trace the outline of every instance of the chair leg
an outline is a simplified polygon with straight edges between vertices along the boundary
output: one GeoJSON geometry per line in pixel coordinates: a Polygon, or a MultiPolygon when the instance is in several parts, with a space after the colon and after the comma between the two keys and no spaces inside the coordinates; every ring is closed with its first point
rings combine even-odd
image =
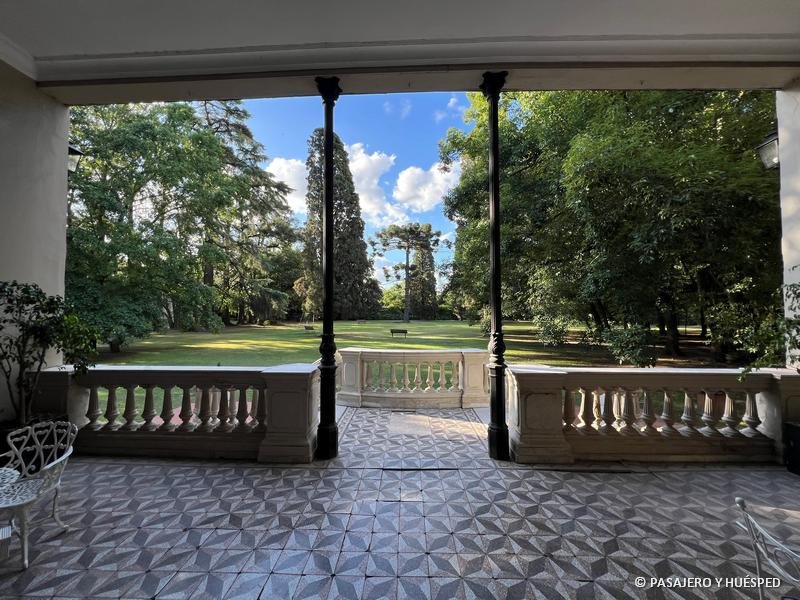
{"type": "Polygon", "coordinates": [[[29,531],[29,527],[27,507],[21,507],[17,513],[19,521],[19,533],[21,541],[22,551],[22,567],[24,571],[29,567],[29,543],[28,539],[29,531]]]}
{"type": "Polygon", "coordinates": [[[58,514],[58,502],[60,491],[60,487],[56,487],[53,500],[52,517],[61,528],[65,530],[69,530],[69,526],[64,523],[61,519],[58,514]]]}

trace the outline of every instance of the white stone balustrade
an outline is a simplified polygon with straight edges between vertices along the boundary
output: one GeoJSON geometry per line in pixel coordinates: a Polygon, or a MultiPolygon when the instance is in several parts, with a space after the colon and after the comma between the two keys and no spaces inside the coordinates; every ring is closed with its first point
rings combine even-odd
{"type": "Polygon", "coordinates": [[[39,406],[60,413],[68,413],[71,420],[81,427],[76,445],[77,450],[84,453],[139,456],[167,456],[202,458],[237,458],[271,462],[311,462],[316,446],[316,433],[319,420],[319,373],[313,364],[295,364],[272,367],[151,367],[98,365],[84,375],[75,376],[69,367],[48,369],[42,372],[39,406]]]}
{"type": "Polygon", "coordinates": [[[337,354],[339,388],[336,401],[341,405],[392,408],[442,408],[487,406],[486,375],[487,351],[475,349],[451,350],[377,350],[361,348],[343,348],[337,354]]]}
{"type": "Polygon", "coordinates": [[[571,463],[575,461],[677,461],[682,462],[765,461],[781,460],[782,452],[782,421],[800,414],[800,378],[796,370],[782,369],[763,370],[745,375],[738,369],[606,368],[557,368],[530,365],[513,366],[508,369],[508,421],[513,461],[525,463],[571,463]]]}

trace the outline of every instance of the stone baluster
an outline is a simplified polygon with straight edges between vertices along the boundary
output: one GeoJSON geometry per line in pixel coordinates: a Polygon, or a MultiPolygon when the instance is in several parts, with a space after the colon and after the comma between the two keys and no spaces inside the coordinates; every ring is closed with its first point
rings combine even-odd
{"type": "Polygon", "coordinates": [[[376,391],[385,391],[387,388],[385,382],[385,363],[382,359],[379,363],[378,376],[376,391]]]}
{"type": "Polygon", "coordinates": [[[137,414],[136,409],[135,392],[137,385],[128,385],[126,388],[126,397],[123,415],[125,422],[120,429],[122,430],[131,431],[136,430],[138,426],[135,421],[137,414]]]}
{"type": "Polygon", "coordinates": [[[119,417],[119,413],[117,405],[116,386],[110,385],[105,388],[108,390],[108,394],[105,415],[107,422],[102,429],[108,431],[116,430],[119,426],[116,419],[119,417]]]}
{"type": "Polygon", "coordinates": [[[456,361],[451,361],[452,368],[451,383],[450,390],[456,390],[460,389],[460,383],[461,375],[460,371],[462,367],[462,360],[456,361]]]}
{"type": "Polygon", "coordinates": [[[417,360],[416,365],[414,383],[414,391],[422,391],[421,368],[421,362],[417,360]]]}
{"type": "Polygon", "coordinates": [[[634,393],[630,390],[626,388],[620,388],[618,393],[619,411],[619,433],[623,435],[638,435],[639,433],[636,427],[636,419],[634,403],[634,393]]]}
{"type": "Polygon", "coordinates": [[[194,430],[196,426],[193,421],[194,413],[192,402],[192,386],[182,386],[182,400],[181,409],[179,416],[182,421],[181,425],[176,428],[180,431],[190,432],[194,430]]]}
{"type": "Polygon", "coordinates": [[[95,385],[91,385],[89,392],[89,399],[86,417],[89,421],[85,428],[94,431],[100,430],[101,426],[98,422],[99,417],[102,415],[102,411],[100,410],[98,394],[98,387],[95,385]]]}
{"type": "Polygon", "coordinates": [[[653,401],[653,392],[648,389],[641,389],[642,405],[641,420],[643,424],[640,430],[641,434],[648,436],[655,435],[658,433],[653,426],[656,419],[653,401]]]}
{"type": "Polygon", "coordinates": [[[444,378],[444,372],[443,365],[441,361],[436,361],[435,363],[438,376],[437,384],[435,390],[438,392],[444,391],[445,387],[444,378]]]}
{"type": "Polygon", "coordinates": [[[236,388],[232,387],[228,391],[228,421],[232,427],[232,428],[236,426],[237,417],[238,413],[238,402],[237,398],[238,396],[236,388]]]}
{"type": "Polygon", "coordinates": [[[614,412],[614,392],[611,388],[604,391],[604,397],[601,406],[601,415],[598,429],[599,433],[607,435],[614,435],[619,433],[614,426],[616,419],[614,412]]]}
{"type": "Polygon", "coordinates": [[[174,411],[172,399],[172,386],[163,386],[163,395],[162,410],[160,416],[162,423],[158,430],[165,431],[173,431],[176,427],[172,422],[174,411]]]}
{"type": "Polygon", "coordinates": [[[727,437],[739,437],[743,434],[738,430],[738,425],[740,421],[735,404],[735,400],[729,391],[725,391],[725,397],[724,412],[721,420],[724,424],[724,426],[720,431],[721,434],[727,437]]]}
{"type": "Polygon", "coordinates": [[[236,414],[236,424],[235,431],[249,431],[251,426],[247,421],[249,412],[248,401],[248,391],[249,389],[247,385],[240,385],[238,389],[238,408],[236,414]]]}
{"type": "Polygon", "coordinates": [[[450,364],[450,377],[447,381],[447,391],[453,390],[456,386],[456,380],[458,376],[458,363],[449,359],[445,364],[445,367],[450,364]]]}
{"type": "Polygon", "coordinates": [[[758,413],[756,401],[756,395],[754,391],[747,390],[746,394],[745,413],[742,419],[746,426],[741,432],[745,436],[753,438],[758,437],[766,437],[758,429],[758,427],[761,423],[758,413]]]}
{"type": "Polygon", "coordinates": [[[579,413],[580,423],[576,430],[580,433],[586,435],[596,435],[597,432],[592,425],[595,419],[594,416],[592,393],[591,391],[584,388],[579,388],[580,402],[579,413]]]}
{"type": "Polygon", "coordinates": [[[596,389],[591,390],[592,407],[594,418],[593,428],[597,431],[603,424],[600,395],[601,395],[599,388],[594,388],[596,389]]]}
{"type": "Polygon", "coordinates": [[[427,361],[424,363],[425,369],[424,386],[424,392],[428,393],[432,392],[433,388],[433,377],[432,372],[433,366],[431,362],[427,361]]]}
{"type": "Polygon", "coordinates": [[[252,430],[256,432],[264,432],[267,428],[267,390],[263,387],[259,387],[257,393],[257,407],[256,414],[252,430]]]}
{"type": "Polygon", "coordinates": [[[696,429],[696,413],[695,406],[697,395],[700,393],[695,390],[684,390],[685,399],[684,402],[684,409],[681,417],[681,421],[684,426],[680,431],[681,434],[688,437],[698,437],[703,435],[696,429]]]}
{"type": "Polygon", "coordinates": [[[145,384],[145,398],[142,416],[144,423],[139,429],[143,431],[153,431],[157,429],[158,425],[152,422],[156,415],[154,404],[154,396],[153,392],[154,386],[151,384],[145,384]]]}
{"type": "Polygon", "coordinates": [[[399,391],[398,385],[397,366],[397,362],[391,362],[390,365],[390,382],[389,391],[395,392],[399,391]]]}
{"type": "Polygon", "coordinates": [[[704,410],[701,419],[705,426],[698,431],[708,437],[718,437],[722,435],[716,428],[717,420],[718,422],[716,407],[716,392],[709,392],[707,389],[704,393],[704,410]]]}
{"type": "Polygon", "coordinates": [[[373,389],[372,384],[372,371],[373,361],[365,361],[361,364],[363,364],[362,374],[363,380],[361,389],[364,391],[369,391],[373,389]]]}
{"type": "Polygon", "coordinates": [[[220,387],[219,390],[220,397],[217,415],[218,422],[216,426],[211,428],[216,431],[223,432],[228,432],[232,430],[234,426],[230,421],[230,404],[229,400],[230,388],[226,387],[220,387]]]}
{"type": "Polygon", "coordinates": [[[200,431],[207,432],[213,431],[214,427],[212,410],[211,406],[212,402],[211,395],[212,388],[206,385],[204,385],[201,389],[200,407],[198,413],[198,418],[200,419],[200,423],[197,429],[200,431]]]}
{"type": "Polygon", "coordinates": [[[574,391],[567,389],[562,390],[563,404],[563,431],[566,433],[574,433],[576,428],[574,424],[575,416],[575,412],[574,391]]]}
{"type": "Polygon", "coordinates": [[[403,392],[410,392],[409,362],[405,361],[402,363],[403,377],[403,389],[402,387],[403,392]]]}
{"type": "Polygon", "coordinates": [[[675,409],[673,395],[673,393],[666,389],[662,391],[664,395],[663,398],[662,413],[660,416],[660,420],[665,424],[658,430],[661,435],[663,435],[668,437],[680,434],[674,426],[675,420],[675,409]]]}

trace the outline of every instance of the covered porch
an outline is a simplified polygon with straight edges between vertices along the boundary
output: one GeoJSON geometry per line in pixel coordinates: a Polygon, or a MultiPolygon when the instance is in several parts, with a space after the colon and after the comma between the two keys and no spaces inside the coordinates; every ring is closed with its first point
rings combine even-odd
{"type": "MultiPolygon", "coordinates": [[[[748,535],[736,525],[735,496],[747,497],[757,515],[788,543],[800,543],[800,482],[778,466],[642,466],[624,461],[550,470],[489,460],[480,409],[446,409],[399,412],[365,408],[340,410],[341,456],[301,466],[268,466],[254,463],[186,460],[76,458],[65,473],[62,516],[73,528],[62,535],[46,521],[32,532],[32,566],[22,575],[13,562],[0,573],[0,592],[4,597],[281,598],[751,598],[756,591],[732,585],[673,589],[655,587],[650,578],[735,578],[755,575],[748,535]],[[636,577],[646,577],[646,585],[637,588],[636,577]]],[[[784,586],[768,592],[797,594],[798,589],[784,586]]]]}

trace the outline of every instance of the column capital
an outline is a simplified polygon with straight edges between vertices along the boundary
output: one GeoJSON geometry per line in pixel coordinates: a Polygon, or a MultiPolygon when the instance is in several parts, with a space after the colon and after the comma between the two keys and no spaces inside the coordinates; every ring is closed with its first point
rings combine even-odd
{"type": "Polygon", "coordinates": [[[488,71],[483,74],[483,81],[479,88],[485,97],[498,96],[505,84],[508,73],[507,71],[502,71],[496,72],[488,71]]]}
{"type": "Polygon", "coordinates": [[[315,82],[319,93],[326,104],[328,103],[335,104],[339,97],[342,91],[339,85],[339,77],[316,77],[315,82]]]}

